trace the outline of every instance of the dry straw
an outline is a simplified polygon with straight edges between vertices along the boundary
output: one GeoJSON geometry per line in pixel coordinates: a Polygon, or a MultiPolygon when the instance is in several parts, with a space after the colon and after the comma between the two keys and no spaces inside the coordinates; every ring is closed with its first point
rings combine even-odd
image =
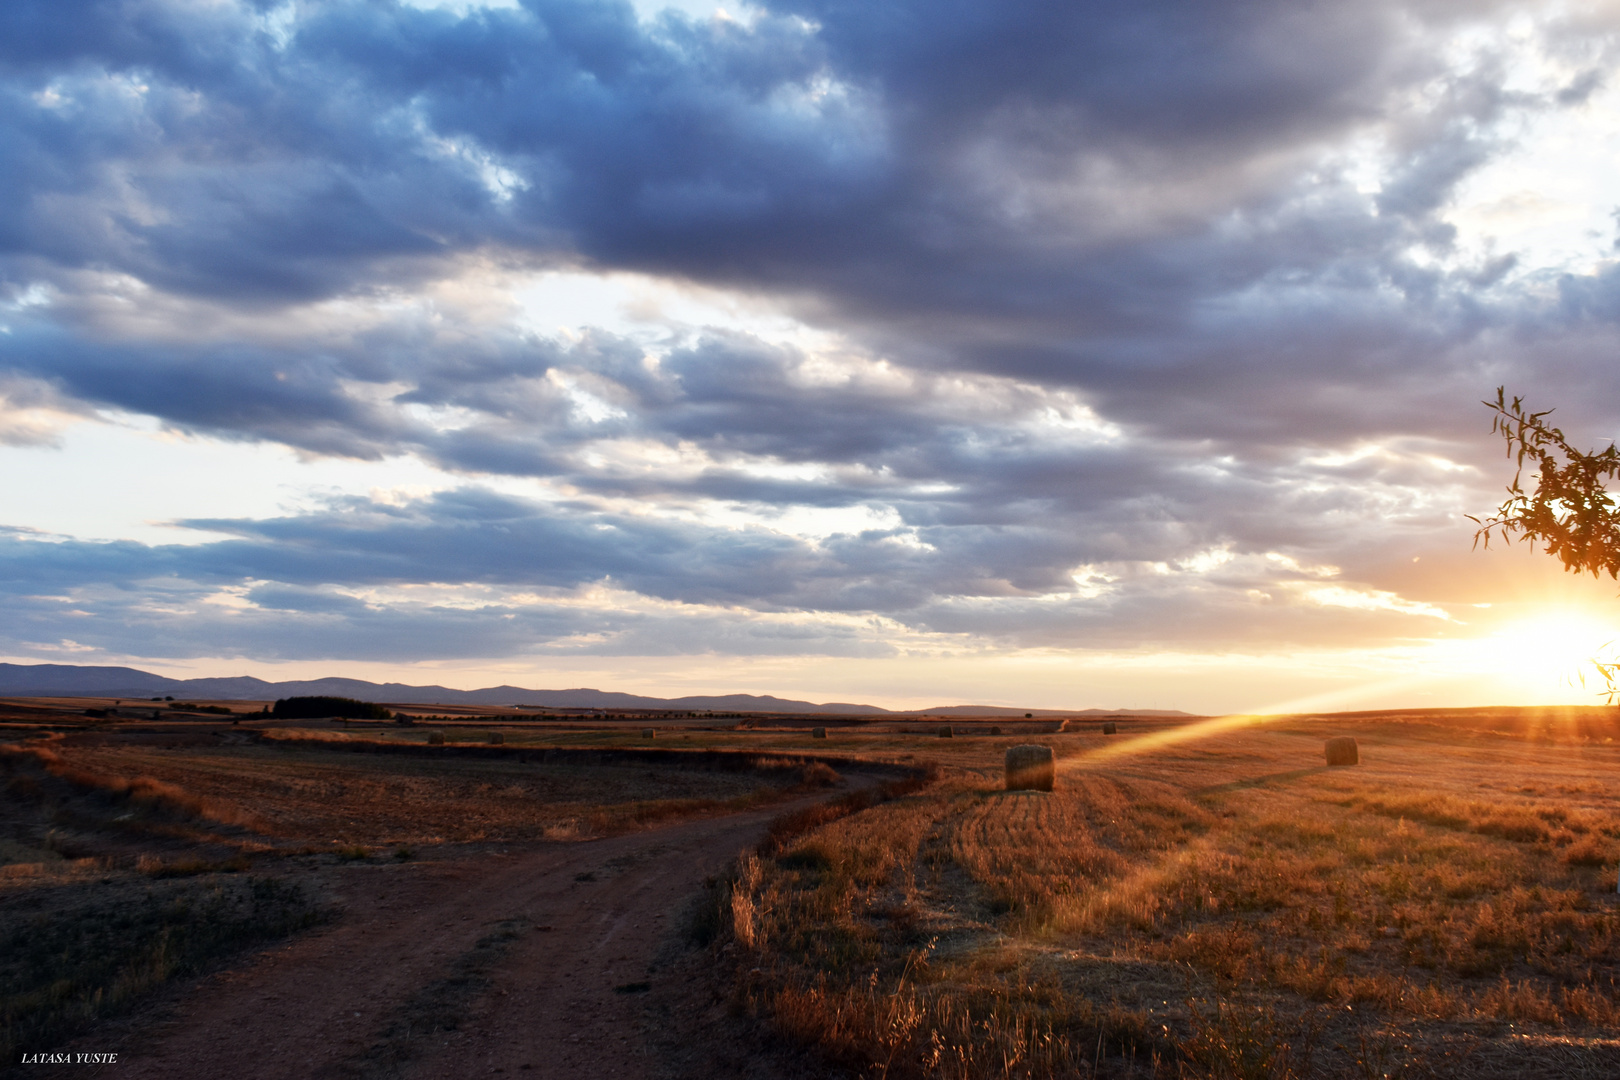
{"type": "Polygon", "coordinates": [[[1034,790],[1050,792],[1053,788],[1055,773],[1055,756],[1052,748],[1042,745],[1025,744],[1010,747],[1005,754],[1006,789],[1010,791],[1017,790],[1034,790]]]}
{"type": "Polygon", "coordinates": [[[1352,766],[1359,764],[1359,756],[1357,742],[1353,737],[1336,737],[1327,740],[1325,744],[1325,754],[1327,766],[1352,766]]]}

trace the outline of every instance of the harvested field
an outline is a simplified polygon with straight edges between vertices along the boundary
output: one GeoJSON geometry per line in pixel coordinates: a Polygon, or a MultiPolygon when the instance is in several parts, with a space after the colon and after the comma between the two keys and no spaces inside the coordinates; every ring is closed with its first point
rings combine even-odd
{"type": "Polygon", "coordinates": [[[944,780],[927,791],[812,830],[740,874],[732,903],[750,916],[732,975],[738,1002],[778,1035],[821,1055],[827,1068],[921,1077],[1021,1076],[1591,1076],[1620,1074],[1620,915],[1614,885],[1620,850],[1620,751],[1583,723],[1560,746],[1545,726],[1452,724],[1420,716],[1409,733],[1397,718],[1228,725],[1224,733],[1179,743],[1147,738],[1132,748],[1099,737],[1057,736],[1058,775],[1053,793],[1001,791],[999,747],[955,745],[944,780]],[[1321,756],[1325,736],[1352,733],[1361,746],[1358,768],[1329,770],[1321,756]]]}
{"type": "Polygon", "coordinates": [[[801,780],[795,770],[725,772],[639,765],[544,764],[505,757],[375,755],[309,745],[161,746],[107,741],[72,747],[65,752],[78,767],[100,774],[149,777],[212,803],[237,806],[260,822],[258,830],[270,837],[376,846],[578,838],[609,833],[663,818],[756,805],[801,780]]]}
{"type": "Polygon", "coordinates": [[[639,721],[588,731],[575,724],[502,726],[503,745],[484,719],[429,747],[423,729],[85,728],[49,743],[64,764],[106,778],[70,798],[46,785],[6,788],[14,816],[1,870],[18,884],[0,908],[59,878],[74,888],[212,887],[266,873],[306,887],[312,911],[334,896],[345,913],[334,926],[200,994],[161,1041],[129,1041],[140,1065],[132,1075],[293,1075],[292,1065],[236,1048],[220,1061],[210,1031],[221,1023],[257,1032],[259,992],[270,985],[276,1020],[356,1075],[485,1075],[530,1065],[557,1075],[889,1077],[1561,1077],[1620,1075],[1620,763],[1611,710],[1489,710],[1199,722],[1121,716],[1106,737],[1101,724],[841,723],[837,758],[803,763],[826,746],[808,725],[676,728],[650,747],[639,721]],[[1005,791],[1005,750],[1027,742],[1052,746],[1054,791],[1005,791]],[[312,974],[341,997],[365,971],[365,1011],[311,1012],[299,989],[312,974]],[[547,1056],[573,1020],[541,1030],[524,1021],[522,999],[559,1017],[577,1014],[588,1041],[547,1056]],[[632,901],[605,886],[626,866],[663,883],[632,901]],[[1342,735],[1358,742],[1359,765],[1330,769],[1325,740],[1342,735]],[[550,958],[571,956],[590,993],[558,990],[550,958]],[[449,1009],[434,1039],[416,1033],[417,1013],[449,1009]],[[87,859],[73,843],[122,838],[113,855],[87,859]],[[774,799],[796,792],[793,812],[770,823],[774,799]],[[723,875],[719,863],[743,846],[750,854],[723,875]],[[888,764],[862,777],[849,758],[888,764]],[[690,916],[675,917],[684,896],[700,891],[690,916]]]}

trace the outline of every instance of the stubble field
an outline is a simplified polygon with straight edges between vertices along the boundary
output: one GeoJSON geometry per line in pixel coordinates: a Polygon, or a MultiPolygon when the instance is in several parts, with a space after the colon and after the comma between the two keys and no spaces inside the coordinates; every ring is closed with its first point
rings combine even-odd
{"type": "Polygon", "coordinates": [[[738,1009],[851,1073],[897,1076],[1611,1076],[1620,1074],[1620,959],[1615,884],[1620,822],[1612,715],[1582,711],[1563,723],[1530,716],[1367,715],[1210,727],[1219,733],[1181,742],[1133,732],[939,740],[932,755],[950,766],[932,790],[807,832],[772,857],[746,860],[728,901],[738,1009]],[[1030,740],[1055,747],[1060,768],[1053,793],[1000,791],[999,759],[1006,745],[1030,740]],[[1361,765],[1330,769],[1321,763],[1323,738],[1340,733],[1359,738],[1361,765]]]}

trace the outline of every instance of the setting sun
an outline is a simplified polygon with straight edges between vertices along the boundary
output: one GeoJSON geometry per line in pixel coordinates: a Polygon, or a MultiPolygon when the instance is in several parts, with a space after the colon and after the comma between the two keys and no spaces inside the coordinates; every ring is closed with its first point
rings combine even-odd
{"type": "Polygon", "coordinates": [[[1589,694],[1601,691],[1604,683],[1591,661],[1613,657],[1620,634],[1614,625],[1580,612],[1548,614],[1510,624],[1475,644],[1482,665],[1498,677],[1520,684],[1528,692],[1580,691],[1589,694]]]}

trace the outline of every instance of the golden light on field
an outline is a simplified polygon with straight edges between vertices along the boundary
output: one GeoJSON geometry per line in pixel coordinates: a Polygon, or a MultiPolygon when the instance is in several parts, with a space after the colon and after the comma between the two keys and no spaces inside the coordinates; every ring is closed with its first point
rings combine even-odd
{"type": "Polygon", "coordinates": [[[1606,685],[1592,661],[1620,662],[1620,627],[1581,611],[1561,610],[1509,622],[1488,636],[1437,643],[1426,651],[1408,653],[1406,671],[1339,689],[1269,703],[1251,711],[1213,717],[1115,741],[1057,763],[1060,771],[1087,768],[1183,743],[1254,727],[1293,714],[1365,709],[1368,696],[1412,695],[1424,688],[1472,678],[1494,686],[1493,694],[1522,696],[1527,703],[1600,705],[1606,685]]]}
{"type": "Polygon", "coordinates": [[[1194,723],[1177,726],[1105,744],[1078,756],[1059,759],[1056,764],[1059,772],[1087,768],[1150,752],[1181,743],[1228,733],[1236,730],[1248,728],[1264,721],[1265,717],[1255,714],[1238,714],[1228,716],[1214,717],[1194,723]]]}

